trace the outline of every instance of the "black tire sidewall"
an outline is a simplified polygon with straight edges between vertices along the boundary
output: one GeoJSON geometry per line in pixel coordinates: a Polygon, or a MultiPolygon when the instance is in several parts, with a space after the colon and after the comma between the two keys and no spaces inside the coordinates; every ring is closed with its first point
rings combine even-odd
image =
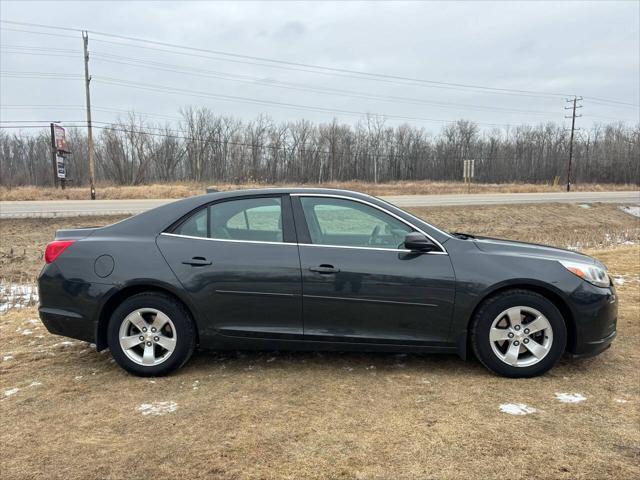
{"type": "Polygon", "coordinates": [[[539,376],[552,368],[561,357],[565,349],[567,340],[567,330],[562,314],[552,302],[541,295],[534,292],[517,291],[503,293],[492,299],[482,306],[476,315],[472,335],[473,348],[479,360],[488,368],[498,374],[512,378],[539,376]],[[506,364],[496,356],[491,347],[489,336],[491,326],[496,317],[504,311],[515,306],[524,306],[533,308],[541,312],[549,320],[553,333],[553,341],[550,351],[540,362],[528,367],[516,367],[506,364]]]}
{"type": "Polygon", "coordinates": [[[195,343],[195,330],[188,313],[179,302],[165,295],[154,293],[141,293],[133,296],[123,301],[112,313],[108,327],[107,337],[110,350],[113,357],[122,368],[135,375],[142,376],[161,376],[170,373],[183,365],[190,357],[193,351],[195,343]],[[166,314],[172,321],[175,327],[177,339],[175,350],[165,362],[154,366],[146,366],[140,365],[129,359],[120,346],[119,337],[119,331],[122,323],[128,314],[140,308],[154,308],[166,314]]]}

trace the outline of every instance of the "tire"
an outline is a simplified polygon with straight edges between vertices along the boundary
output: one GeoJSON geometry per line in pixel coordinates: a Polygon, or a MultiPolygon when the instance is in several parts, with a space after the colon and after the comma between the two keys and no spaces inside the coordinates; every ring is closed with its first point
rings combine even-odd
{"type": "Polygon", "coordinates": [[[194,351],[196,343],[196,331],[190,315],[182,303],[167,295],[153,292],[145,292],[127,298],[114,310],[109,322],[107,336],[108,344],[114,359],[125,370],[135,375],[146,377],[167,375],[186,363],[194,351]]]}
{"type": "Polygon", "coordinates": [[[540,294],[527,290],[515,289],[500,293],[483,302],[472,320],[471,342],[475,355],[486,368],[499,375],[512,378],[522,378],[538,376],[552,368],[564,353],[567,341],[567,330],[562,314],[552,302],[540,294]]]}

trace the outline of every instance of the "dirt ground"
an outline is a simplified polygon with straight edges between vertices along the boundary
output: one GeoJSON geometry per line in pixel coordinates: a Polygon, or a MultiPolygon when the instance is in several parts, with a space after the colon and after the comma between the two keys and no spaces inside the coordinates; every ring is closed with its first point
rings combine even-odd
{"type": "Polygon", "coordinates": [[[86,343],[50,335],[38,321],[35,307],[12,310],[0,317],[0,468],[4,479],[134,478],[293,479],[305,478],[388,479],[489,479],[506,477],[538,479],[634,479],[640,476],[640,247],[625,246],[591,252],[607,264],[617,281],[620,300],[619,335],[612,348],[596,358],[579,360],[564,359],[542,378],[523,380],[502,379],[489,373],[474,360],[464,362],[453,356],[325,353],[199,353],[181,370],[167,378],[143,379],[130,376],[114,364],[108,352],[98,353],[86,343]],[[503,404],[523,404],[536,412],[518,417],[500,411],[503,404]],[[586,400],[563,404],[557,394],[578,394],[586,400]]]}
{"type": "MultiPolygon", "coordinates": [[[[546,204],[542,205],[522,205],[414,208],[408,209],[414,214],[443,229],[516,240],[531,241],[566,248],[580,249],[598,247],[602,248],[627,242],[640,243],[640,220],[620,210],[615,204],[592,204],[589,209],[572,204],[546,204]]],[[[52,240],[57,229],[85,227],[106,225],[122,219],[122,215],[90,217],[39,219],[0,219],[0,282],[22,283],[33,283],[42,266],[42,257],[46,243],[52,240]]]]}
{"type": "MultiPolygon", "coordinates": [[[[309,187],[322,187],[355,190],[374,195],[446,194],[465,193],[508,193],[553,192],[564,191],[564,185],[513,183],[491,184],[472,184],[470,188],[462,182],[436,182],[424,180],[425,181],[401,181],[376,184],[356,181],[346,182],[328,182],[320,184],[308,184],[309,187]]],[[[98,199],[182,198],[203,193],[209,184],[190,182],[128,186],[98,185],[96,190],[98,199]]],[[[11,188],[0,187],[0,201],[40,200],[47,199],[87,199],[89,195],[88,187],[70,187],[64,190],[47,187],[24,186],[11,188]]],[[[640,185],[601,184],[588,183],[571,185],[574,191],[599,191],[638,190],[640,185]]],[[[215,189],[228,190],[275,186],[279,187],[290,186],[293,184],[275,184],[255,183],[233,184],[215,183],[215,189]]]]}
{"type": "MultiPolygon", "coordinates": [[[[12,309],[0,316],[0,479],[114,479],[137,478],[285,479],[315,478],[332,479],[494,479],[506,477],[538,479],[640,479],[640,226],[637,219],[610,205],[593,205],[587,209],[565,204],[498,207],[440,207],[413,211],[444,228],[568,246],[579,240],[601,248],[584,250],[607,263],[616,282],[620,301],[618,336],[612,348],[596,358],[577,360],[565,358],[544,377],[525,380],[504,379],[490,374],[474,359],[464,362],[453,356],[332,353],[224,352],[198,352],[186,366],[167,378],[143,379],[130,376],[116,365],[108,351],[98,353],[89,344],[49,334],[38,320],[35,306],[12,309]],[[500,408],[533,412],[525,415],[510,415],[500,408]],[[564,404],[560,399],[583,400],[564,404]]],[[[92,218],[0,220],[0,269],[6,281],[32,283],[41,266],[42,249],[57,228],[106,224],[119,218],[97,217],[92,218]]]]}

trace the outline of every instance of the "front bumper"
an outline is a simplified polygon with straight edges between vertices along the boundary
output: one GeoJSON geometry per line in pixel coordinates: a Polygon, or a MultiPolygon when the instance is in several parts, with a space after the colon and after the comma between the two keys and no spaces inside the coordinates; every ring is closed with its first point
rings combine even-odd
{"type": "Polygon", "coordinates": [[[617,334],[618,298],[614,287],[602,288],[584,282],[571,296],[571,303],[576,329],[575,342],[568,350],[573,357],[588,357],[598,355],[610,347],[617,334]]]}
{"type": "Polygon", "coordinates": [[[610,335],[602,339],[597,340],[588,342],[581,348],[580,353],[573,353],[570,355],[574,358],[583,358],[592,357],[598,355],[606,350],[611,347],[611,345],[617,334],[617,331],[614,330],[610,335]]]}

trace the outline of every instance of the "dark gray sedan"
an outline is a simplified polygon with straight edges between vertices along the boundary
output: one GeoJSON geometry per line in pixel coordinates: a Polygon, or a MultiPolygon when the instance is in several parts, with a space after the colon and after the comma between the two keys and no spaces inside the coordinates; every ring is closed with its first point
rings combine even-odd
{"type": "Polygon", "coordinates": [[[177,201],[106,227],[59,231],[46,249],[44,267],[39,278],[40,317],[50,332],[95,343],[99,351],[108,347],[116,361],[129,372],[145,376],[165,375],[187,362],[195,348],[230,349],[319,350],[454,353],[465,359],[470,351],[491,371],[510,377],[529,377],[545,373],[567,351],[576,356],[596,355],[609,347],[616,334],[617,296],[604,265],[588,256],[551,247],[445,232],[377,198],[349,191],[291,188],[215,193],[177,201]]]}

